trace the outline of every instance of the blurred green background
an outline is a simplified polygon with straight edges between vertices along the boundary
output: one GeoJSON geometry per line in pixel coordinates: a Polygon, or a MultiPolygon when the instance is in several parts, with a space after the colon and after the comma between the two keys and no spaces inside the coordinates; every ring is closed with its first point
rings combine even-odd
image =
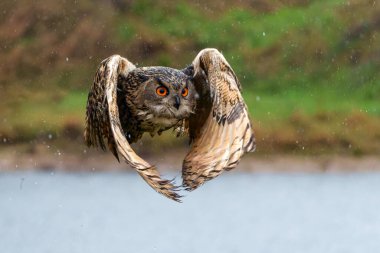
{"type": "MultiPolygon", "coordinates": [[[[333,153],[358,155],[365,154],[375,154],[380,152],[380,2],[373,0],[330,1],[297,0],[250,0],[157,1],[149,0],[135,1],[107,0],[85,1],[36,1],[21,0],[0,2],[0,130],[1,146],[23,143],[33,145],[40,142],[57,141],[67,148],[82,146],[82,141],[87,94],[97,67],[101,60],[113,54],[120,54],[139,66],[160,65],[182,68],[189,64],[202,48],[213,47],[221,50],[237,74],[243,86],[243,93],[252,117],[257,137],[259,153],[287,153],[316,154],[333,153]]],[[[162,145],[182,144],[168,134],[162,145]]]]}

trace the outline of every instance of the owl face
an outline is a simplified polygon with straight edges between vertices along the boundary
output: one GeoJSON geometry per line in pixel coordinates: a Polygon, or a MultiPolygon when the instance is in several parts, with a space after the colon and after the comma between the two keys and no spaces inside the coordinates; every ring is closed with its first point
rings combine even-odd
{"type": "Polygon", "coordinates": [[[142,98],[144,106],[156,117],[161,118],[181,120],[190,116],[194,109],[196,100],[198,96],[191,78],[180,71],[174,69],[164,68],[159,70],[159,74],[153,74],[149,76],[145,76],[146,80],[142,86],[144,90],[142,98]]]}

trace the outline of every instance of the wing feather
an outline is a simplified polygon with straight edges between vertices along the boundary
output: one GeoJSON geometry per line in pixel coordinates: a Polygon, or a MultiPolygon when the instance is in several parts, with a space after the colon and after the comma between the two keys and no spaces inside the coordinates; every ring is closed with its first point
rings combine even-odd
{"type": "Polygon", "coordinates": [[[174,186],[172,180],[161,179],[160,175],[155,167],[151,165],[136,154],[128,142],[124,134],[119,117],[119,110],[117,104],[117,87],[119,78],[125,78],[129,72],[136,68],[135,66],[126,59],[118,55],[114,55],[104,60],[101,64],[95,76],[94,82],[88,97],[86,117],[86,126],[84,135],[87,146],[99,146],[105,151],[107,142],[109,148],[119,161],[118,153],[120,154],[127,164],[136,170],[139,174],[153,189],[167,197],[176,201],[180,201],[181,196],[177,193],[177,186],[174,186]]]}
{"type": "Polygon", "coordinates": [[[222,54],[217,49],[204,49],[197,56],[193,62],[195,85],[199,94],[204,94],[200,99],[197,105],[196,113],[189,120],[189,130],[192,143],[191,149],[184,159],[182,173],[184,187],[189,190],[194,190],[205,182],[219,175],[225,170],[230,170],[235,168],[244,153],[255,150],[255,139],[247,109],[241,94],[241,86],[234,72],[222,54]]]}

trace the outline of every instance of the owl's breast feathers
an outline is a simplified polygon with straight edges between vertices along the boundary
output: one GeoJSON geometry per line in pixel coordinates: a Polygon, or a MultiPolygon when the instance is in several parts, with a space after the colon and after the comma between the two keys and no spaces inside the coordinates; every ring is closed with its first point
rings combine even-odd
{"type": "Polygon", "coordinates": [[[135,112],[137,112],[135,116],[137,120],[138,126],[141,132],[148,132],[153,137],[156,133],[160,134],[164,131],[177,126],[181,120],[177,118],[173,116],[174,117],[164,117],[160,115],[157,115],[152,112],[148,111],[150,110],[136,108],[135,112]]]}

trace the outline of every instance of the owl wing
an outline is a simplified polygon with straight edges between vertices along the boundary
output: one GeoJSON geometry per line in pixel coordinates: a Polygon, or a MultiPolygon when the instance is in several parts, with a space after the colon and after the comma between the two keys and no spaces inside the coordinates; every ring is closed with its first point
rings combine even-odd
{"type": "Polygon", "coordinates": [[[177,187],[172,184],[172,180],[166,180],[161,178],[156,168],[145,161],[134,152],[127,140],[124,134],[119,117],[119,110],[117,104],[117,88],[119,78],[126,78],[129,72],[136,68],[135,66],[126,59],[118,55],[114,55],[104,60],[99,67],[95,76],[94,82],[88,96],[86,116],[86,124],[84,136],[86,144],[89,146],[101,147],[104,151],[106,148],[106,140],[109,148],[119,161],[118,152],[122,156],[126,163],[136,170],[139,174],[153,189],[167,197],[176,201],[180,201],[181,196],[176,193],[177,187]]]}
{"type": "Polygon", "coordinates": [[[200,97],[197,103],[195,114],[189,118],[189,133],[192,144],[191,149],[184,159],[182,173],[183,181],[183,185],[188,190],[193,190],[207,181],[219,175],[225,170],[230,170],[235,168],[243,154],[255,150],[255,139],[248,113],[246,105],[241,94],[241,86],[234,72],[222,54],[217,49],[204,49],[197,55],[192,64],[194,81],[196,89],[200,97]]]}

